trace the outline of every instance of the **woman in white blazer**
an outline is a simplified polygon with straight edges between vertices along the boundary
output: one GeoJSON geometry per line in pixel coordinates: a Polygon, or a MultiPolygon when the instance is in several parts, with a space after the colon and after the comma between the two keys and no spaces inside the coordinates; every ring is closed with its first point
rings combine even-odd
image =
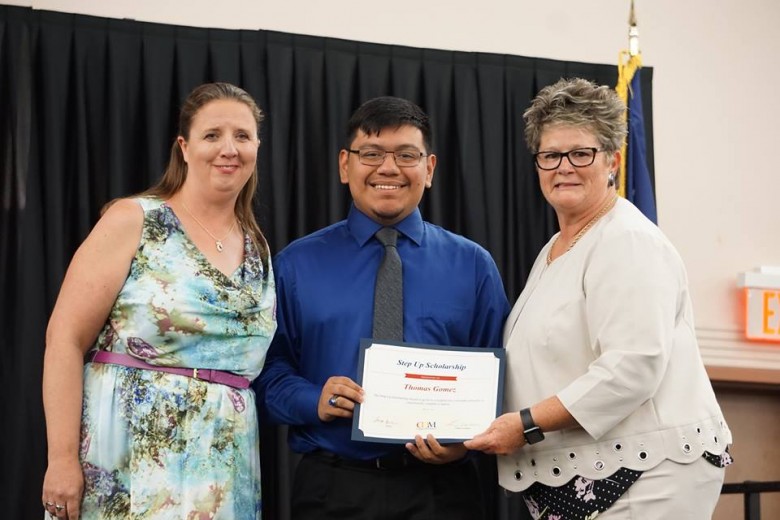
{"type": "Polygon", "coordinates": [[[676,250],[660,230],[629,202],[617,196],[615,176],[620,164],[620,147],[626,135],[625,105],[611,88],[574,78],[543,88],[524,115],[526,140],[532,150],[543,194],[557,214],[560,230],[540,252],[525,287],[507,321],[504,332],[507,361],[504,413],[484,432],[465,444],[468,448],[498,454],[499,482],[508,492],[521,492],[534,519],[710,519],[719,495],[726,465],[731,461],[727,449],[732,440],[698,351],[685,267],[676,250]]]}

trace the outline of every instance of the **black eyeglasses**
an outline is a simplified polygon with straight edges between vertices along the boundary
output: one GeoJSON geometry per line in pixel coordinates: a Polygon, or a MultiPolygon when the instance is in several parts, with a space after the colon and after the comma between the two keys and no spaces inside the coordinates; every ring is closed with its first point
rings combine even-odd
{"type": "Polygon", "coordinates": [[[358,155],[361,164],[369,166],[379,166],[383,164],[388,153],[393,155],[396,165],[400,167],[408,167],[417,166],[420,162],[423,156],[429,155],[416,150],[410,150],[388,151],[376,149],[357,150],[347,149],[348,153],[353,153],[358,155]]]}
{"type": "Polygon", "coordinates": [[[566,157],[571,165],[575,167],[583,167],[590,166],[595,160],[596,152],[607,151],[602,148],[588,147],[574,149],[567,152],[545,151],[538,152],[533,155],[536,165],[543,170],[553,170],[559,167],[564,157],[566,157]]]}

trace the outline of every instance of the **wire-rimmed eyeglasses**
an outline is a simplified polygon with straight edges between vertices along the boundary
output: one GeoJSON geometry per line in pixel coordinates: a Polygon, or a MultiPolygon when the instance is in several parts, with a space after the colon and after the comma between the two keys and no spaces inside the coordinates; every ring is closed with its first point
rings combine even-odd
{"type": "Polygon", "coordinates": [[[571,165],[575,167],[584,167],[589,166],[594,163],[597,152],[606,151],[604,148],[585,147],[571,150],[567,152],[549,151],[541,151],[533,154],[536,166],[543,170],[553,170],[559,167],[564,157],[566,157],[571,165]]]}
{"type": "Polygon", "coordinates": [[[370,149],[360,150],[346,149],[350,153],[357,154],[361,164],[369,166],[379,166],[383,164],[387,154],[391,154],[394,158],[396,165],[400,167],[408,167],[417,166],[420,162],[422,158],[428,155],[417,150],[412,149],[392,151],[388,151],[377,149],[370,149]]]}

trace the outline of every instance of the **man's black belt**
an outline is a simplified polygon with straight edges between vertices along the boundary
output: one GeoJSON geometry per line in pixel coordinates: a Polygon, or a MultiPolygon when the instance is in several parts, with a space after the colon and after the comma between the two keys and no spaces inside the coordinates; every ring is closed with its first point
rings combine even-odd
{"type": "Polygon", "coordinates": [[[384,471],[400,470],[417,467],[425,466],[427,467],[435,465],[425,463],[419,460],[407,452],[399,452],[365,460],[346,458],[332,452],[324,450],[318,450],[304,454],[304,456],[312,457],[326,462],[334,466],[339,466],[347,468],[364,469],[370,469],[384,471]]]}

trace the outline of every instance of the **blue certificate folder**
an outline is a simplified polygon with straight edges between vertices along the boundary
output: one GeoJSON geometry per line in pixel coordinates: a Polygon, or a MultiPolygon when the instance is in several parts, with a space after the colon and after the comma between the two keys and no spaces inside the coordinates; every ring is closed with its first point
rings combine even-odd
{"type": "MultiPolygon", "coordinates": [[[[447,353],[462,352],[491,353],[498,359],[498,369],[497,386],[494,390],[496,394],[496,407],[493,419],[502,413],[505,364],[505,350],[497,348],[461,347],[410,343],[390,341],[377,341],[361,338],[357,376],[357,383],[364,387],[364,373],[367,350],[376,345],[387,345],[412,349],[424,349],[432,352],[441,351],[446,360],[447,353]]],[[[419,434],[425,437],[425,433],[410,430],[409,438],[401,439],[396,435],[391,438],[374,435],[367,435],[360,429],[361,405],[356,403],[354,412],[351,439],[359,441],[389,443],[403,444],[414,440],[414,435],[419,434]]],[[[450,442],[461,442],[471,438],[471,434],[467,437],[439,437],[435,431],[428,431],[436,437],[437,441],[445,443],[450,442]]],[[[488,423],[477,434],[488,427],[488,423]]]]}

